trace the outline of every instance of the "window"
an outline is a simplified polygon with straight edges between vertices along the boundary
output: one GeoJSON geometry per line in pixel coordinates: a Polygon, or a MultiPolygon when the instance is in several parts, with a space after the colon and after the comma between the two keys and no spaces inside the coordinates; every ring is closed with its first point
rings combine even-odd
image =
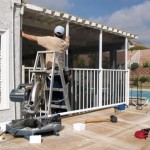
{"type": "Polygon", "coordinates": [[[9,31],[1,31],[0,29],[0,110],[10,109],[9,108],[9,31]]]}

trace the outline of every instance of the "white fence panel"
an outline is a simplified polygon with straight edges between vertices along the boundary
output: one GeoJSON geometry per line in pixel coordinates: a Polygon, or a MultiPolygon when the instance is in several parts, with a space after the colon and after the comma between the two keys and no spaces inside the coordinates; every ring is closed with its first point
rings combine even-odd
{"type": "MultiPolygon", "coordinates": [[[[117,105],[125,103],[128,104],[129,90],[128,82],[129,78],[128,79],[129,72],[124,70],[102,69],[103,70],[95,69],[80,69],[72,68],[74,69],[70,69],[72,76],[71,82],[69,83],[68,90],[70,103],[72,111],[63,113],[61,114],[67,115],[65,114],[77,113],[104,108],[111,107],[113,107],[117,105]],[[100,81],[100,72],[102,72],[102,81],[100,81]],[[103,84],[102,85],[102,90],[100,90],[100,87],[99,83],[103,84]]],[[[30,70],[33,68],[29,67],[23,67],[23,72],[25,73],[23,81],[28,82],[30,82],[31,76],[30,70]]]]}

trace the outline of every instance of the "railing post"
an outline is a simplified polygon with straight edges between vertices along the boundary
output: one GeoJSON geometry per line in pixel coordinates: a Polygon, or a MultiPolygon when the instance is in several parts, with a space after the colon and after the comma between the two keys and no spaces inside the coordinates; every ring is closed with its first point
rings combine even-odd
{"type": "Polygon", "coordinates": [[[126,85],[126,89],[124,90],[126,90],[125,101],[128,106],[129,104],[129,85],[130,73],[129,68],[126,72],[126,80],[127,78],[125,85],[126,85]]]}

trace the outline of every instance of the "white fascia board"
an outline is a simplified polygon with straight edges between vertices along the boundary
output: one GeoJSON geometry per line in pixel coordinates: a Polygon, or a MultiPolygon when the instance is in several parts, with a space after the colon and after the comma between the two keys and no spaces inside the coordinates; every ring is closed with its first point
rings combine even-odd
{"type": "Polygon", "coordinates": [[[54,16],[58,16],[59,17],[60,16],[60,12],[55,11],[54,14],[54,16]]]}
{"type": "Polygon", "coordinates": [[[67,13],[63,14],[63,18],[69,19],[67,18],[69,18],[69,14],[65,14],[67,13]]]}
{"type": "Polygon", "coordinates": [[[107,26],[106,27],[105,25],[101,28],[107,30],[107,26]]]}
{"type": "Polygon", "coordinates": [[[124,32],[120,30],[119,29],[118,33],[121,34],[124,32]]]}
{"type": "Polygon", "coordinates": [[[93,22],[92,21],[91,26],[95,27],[96,25],[97,24],[93,22]]]}
{"type": "Polygon", "coordinates": [[[26,6],[25,4],[26,8],[31,9],[37,11],[43,11],[43,9],[44,8],[40,7],[30,4],[26,4],[26,6]]]}
{"type": "Polygon", "coordinates": [[[138,36],[137,35],[133,35],[132,33],[131,37],[137,39],[138,39],[138,36]]]}
{"type": "Polygon", "coordinates": [[[72,16],[70,20],[72,21],[76,21],[77,18],[74,16],[72,16]]]}
{"type": "Polygon", "coordinates": [[[52,14],[52,10],[46,9],[45,13],[48,14],[52,15],[50,14],[52,14]]]}
{"type": "Polygon", "coordinates": [[[82,23],[83,19],[79,18],[77,20],[78,23],[82,23]]]}
{"type": "Polygon", "coordinates": [[[99,24],[98,23],[97,28],[102,28],[102,26],[103,25],[99,24]]]}
{"type": "Polygon", "coordinates": [[[130,36],[130,33],[127,33],[127,36],[130,36]]]}
{"type": "Polygon", "coordinates": [[[122,34],[126,36],[128,34],[126,32],[122,32],[124,33],[122,34]]]}
{"type": "Polygon", "coordinates": [[[108,31],[112,31],[114,30],[110,27],[109,26],[108,31]]]}
{"type": "Polygon", "coordinates": [[[90,21],[86,20],[84,24],[89,25],[90,23],[90,21]]]}
{"type": "Polygon", "coordinates": [[[113,29],[113,32],[116,33],[119,31],[117,29],[113,29]]]}

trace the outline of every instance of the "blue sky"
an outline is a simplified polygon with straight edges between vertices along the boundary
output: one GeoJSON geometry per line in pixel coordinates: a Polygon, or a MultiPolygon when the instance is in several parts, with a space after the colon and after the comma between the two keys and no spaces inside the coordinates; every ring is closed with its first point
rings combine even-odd
{"type": "Polygon", "coordinates": [[[65,12],[79,17],[88,19],[106,25],[119,29],[124,30],[130,32],[139,36],[139,38],[137,41],[146,46],[150,47],[150,0],[26,0],[27,2],[40,6],[47,8],[65,12]]]}

